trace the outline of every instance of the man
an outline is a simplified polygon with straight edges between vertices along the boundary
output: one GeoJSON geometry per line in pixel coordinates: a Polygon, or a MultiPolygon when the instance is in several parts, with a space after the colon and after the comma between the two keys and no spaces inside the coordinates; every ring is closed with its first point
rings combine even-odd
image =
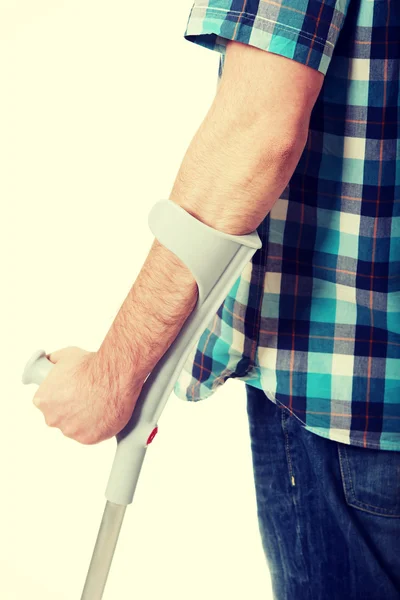
{"type": "MultiPolygon", "coordinates": [[[[176,385],[175,391],[182,399],[199,400],[210,396],[229,376],[245,380],[260,530],[276,600],[400,599],[400,250],[400,138],[399,134],[400,4],[394,0],[213,0],[193,4],[185,34],[186,39],[221,53],[216,97],[185,155],[169,198],[212,228],[238,235],[257,230],[263,242],[194,349],[176,385]]],[[[141,271],[97,353],[70,347],[48,355],[55,366],[33,398],[48,423],[82,444],[92,444],[114,436],[127,423],[145,379],[179,333],[197,301],[197,284],[180,260],[155,240],[141,271]]]]}

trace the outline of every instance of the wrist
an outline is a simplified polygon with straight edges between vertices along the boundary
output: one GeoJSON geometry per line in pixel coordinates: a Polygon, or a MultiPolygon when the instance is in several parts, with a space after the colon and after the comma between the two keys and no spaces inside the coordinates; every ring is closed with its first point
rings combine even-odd
{"type": "Polygon", "coordinates": [[[134,394],[138,387],[141,388],[147,376],[145,375],[136,368],[137,362],[131,352],[129,353],[119,350],[114,341],[107,335],[96,353],[95,362],[97,370],[105,379],[113,397],[116,402],[130,394],[134,394]]]}

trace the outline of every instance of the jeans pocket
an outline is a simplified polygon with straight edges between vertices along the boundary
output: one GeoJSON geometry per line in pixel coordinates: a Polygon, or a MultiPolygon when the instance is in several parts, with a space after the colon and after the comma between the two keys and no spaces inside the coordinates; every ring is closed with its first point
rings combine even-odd
{"type": "Polygon", "coordinates": [[[343,489],[347,504],[355,508],[371,513],[375,515],[400,518],[400,452],[360,447],[337,442],[339,460],[343,489]]]}

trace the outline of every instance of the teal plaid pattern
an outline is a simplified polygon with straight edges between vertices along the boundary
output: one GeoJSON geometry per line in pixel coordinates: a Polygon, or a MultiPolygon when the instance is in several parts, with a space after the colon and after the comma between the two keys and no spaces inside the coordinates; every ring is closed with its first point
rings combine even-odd
{"type": "Polygon", "coordinates": [[[184,36],[187,40],[219,53],[218,82],[222,77],[227,39],[233,39],[294,60],[324,73],[324,82],[311,116],[307,143],[290,182],[257,230],[263,242],[190,353],[173,391],[183,400],[198,401],[212,395],[228,378],[236,378],[263,390],[270,400],[289,410],[309,430],[325,438],[361,447],[400,451],[400,91],[400,1],[391,0],[198,0],[192,7],[184,36]]]}

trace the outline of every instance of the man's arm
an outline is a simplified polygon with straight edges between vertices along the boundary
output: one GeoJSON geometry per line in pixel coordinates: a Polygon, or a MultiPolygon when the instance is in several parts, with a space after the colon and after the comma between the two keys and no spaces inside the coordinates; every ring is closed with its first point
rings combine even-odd
{"type": "MultiPolygon", "coordinates": [[[[224,70],[215,98],[205,118],[193,138],[185,155],[169,197],[197,219],[218,230],[237,235],[253,232],[269,212],[286,186],[299,160],[307,139],[311,111],[323,83],[322,73],[287,58],[238,42],[230,41],[227,46],[224,70]]],[[[144,264],[97,353],[101,368],[107,370],[125,386],[141,387],[148,375],[173,342],[196,305],[198,292],[195,278],[180,259],[155,239],[144,264]]]]}

